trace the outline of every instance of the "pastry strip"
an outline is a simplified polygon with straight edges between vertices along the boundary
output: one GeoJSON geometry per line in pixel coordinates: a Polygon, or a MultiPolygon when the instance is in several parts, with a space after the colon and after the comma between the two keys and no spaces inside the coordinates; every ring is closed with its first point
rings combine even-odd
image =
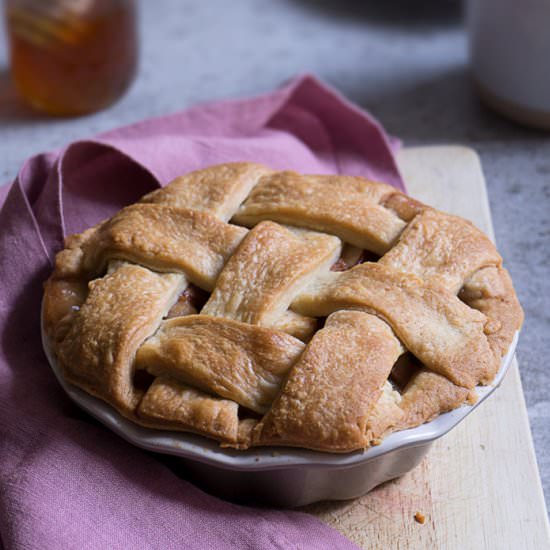
{"type": "Polygon", "coordinates": [[[428,207],[419,201],[411,197],[400,192],[395,192],[386,198],[380,203],[385,207],[393,211],[403,220],[407,222],[411,221],[414,217],[428,207]]]}
{"type": "Polygon", "coordinates": [[[206,212],[224,221],[228,221],[248,195],[261,176],[271,173],[270,169],[259,164],[249,163],[230,163],[210,167],[202,170],[198,170],[177,178],[165,187],[145,195],[139,202],[145,203],[166,204],[178,208],[183,208],[206,212]]]}
{"type": "Polygon", "coordinates": [[[185,383],[232,400],[256,412],[263,413],[268,409],[278,391],[284,376],[300,355],[305,345],[301,341],[285,333],[231,320],[202,315],[190,315],[164,321],[157,333],[143,344],[136,355],[136,368],[145,369],[155,376],[168,375],[185,383]]]}
{"type": "Polygon", "coordinates": [[[158,274],[139,266],[123,264],[117,270],[101,279],[89,282],[89,294],[75,316],[70,329],[58,349],[58,357],[67,380],[113,404],[127,416],[132,413],[140,397],[140,392],[133,387],[133,362],[136,351],[143,341],[153,333],[185,285],[184,276],[177,274],[158,274]]]}
{"type": "Polygon", "coordinates": [[[423,279],[440,284],[454,293],[458,293],[465,280],[482,267],[501,264],[501,258],[491,241],[472,224],[466,220],[427,208],[414,218],[401,235],[396,245],[381,258],[378,263],[392,268],[396,270],[414,274],[423,279]]]}
{"type": "Polygon", "coordinates": [[[395,190],[390,187],[372,183],[362,178],[326,176],[304,176],[291,172],[278,172],[273,175],[262,178],[233,219],[242,225],[251,226],[267,219],[278,222],[330,233],[355,246],[382,254],[390,248],[406,225],[399,217],[389,210],[378,205],[379,200],[387,194],[395,190]]]}
{"type": "Polygon", "coordinates": [[[233,256],[229,260],[220,274],[213,292],[201,313],[271,327],[285,313],[294,297],[320,272],[327,272],[340,254],[341,244],[338,238],[323,234],[308,232],[298,237],[284,227],[272,222],[261,222],[248,233],[233,256]]]}
{"type": "Polygon", "coordinates": [[[459,295],[462,300],[471,307],[483,313],[489,319],[484,328],[489,343],[497,356],[501,357],[506,353],[515,333],[520,328],[523,321],[523,312],[513,288],[512,282],[508,273],[502,266],[482,268],[466,281],[459,295]]]}
{"type": "MultiPolygon", "coordinates": [[[[247,232],[244,228],[224,223],[208,213],[152,204],[136,204],[125,208],[108,221],[103,223],[80,244],[80,254],[74,247],[65,257],[61,255],[58,261],[59,266],[66,265],[85,274],[100,275],[108,260],[120,259],[139,264],[158,271],[184,273],[189,280],[204,289],[211,290],[219,273],[242,239],[247,232]],[[73,258],[79,253],[79,262],[73,258]]],[[[79,275],[78,271],[72,275],[79,275]]]]}
{"type": "Polygon", "coordinates": [[[479,383],[490,383],[498,367],[498,360],[492,352],[484,332],[485,316],[467,306],[452,293],[439,286],[433,286],[413,275],[396,271],[380,264],[364,263],[342,273],[331,273],[315,283],[294,300],[292,308],[302,314],[313,316],[325,316],[339,309],[365,309],[375,313],[386,320],[407,349],[430,369],[444,375],[458,385],[470,388],[479,383]]]}
{"type": "Polygon", "coordinates": [[[441,414],[457,408],[473,395],[467,388],[458,386],[443,376],[422,368],[418,373],[415,373],[403,392],[401,401],[399,405],[404,414],[398,425],[399,430],[414,427],[429,421],[441,414]]]}
{"type": "Polygon", "coordinates": [[[392,386],[390,382],[386,381],[383,386],[381,395],[372,410],[367,422],[366,431],[366,437],[371,445],[379,443],[381,439],[390,433],[398,424],[402,423],[405,416],[404,412],[400,406],[401,396],[392,386]]]}
{"type": "Polygon", "coordinates": [[[137,410],[137,416],[148,424],[167,429],[190,431],[218,439],[225,442],[237,443],[239,421],[238,416],[238,404],[232,401],[209,395],[186,385],[170,377],[157,377],[149,388],[142,399],[137,410]]]}
{"type": "Polygon", "coordinates": [[[309,341],[319,326],[316,318],[301,315],[289,309],[280,317],[276,321],[272,326],[273,329],[285,332],[305,342],[309,341]]]}
{"type": "Polygon", "coordinates": [[[290,372],[281,392],[269,411],[255,429],[253,441],[257,445],[279,444],[321,449],[336,452],[344,452],[366,447],[369,443],[366,434],[367,420],[381,393],[381,389],[401,351],[401,347],[388,325],[373,315],[356,311],[339,311],[329,316],[324,328],[316,333],[299,360],[290,372]]]}

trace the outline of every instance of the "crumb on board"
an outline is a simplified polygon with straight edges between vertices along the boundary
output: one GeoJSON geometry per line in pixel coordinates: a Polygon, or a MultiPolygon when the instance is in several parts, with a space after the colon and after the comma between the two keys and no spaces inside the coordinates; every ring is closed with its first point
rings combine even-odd
{"type": "Polygon", "coordinates": [[[415,521],[420,524],[424,524],[426,519],[424,514],[422,512],[418,511],[417,511],[414,516],[415,521]]]}
{"type": "Polygon", "coordinates": [[[277,451],[273,451],[270,453],[272,457],[277,457],[281,456],[281,453],[277,451]]]}

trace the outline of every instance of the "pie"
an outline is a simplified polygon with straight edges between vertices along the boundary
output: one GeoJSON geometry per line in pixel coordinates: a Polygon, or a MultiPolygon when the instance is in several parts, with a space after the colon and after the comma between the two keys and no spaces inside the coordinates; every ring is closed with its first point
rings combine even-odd
{"type": "Polygon", "coordinates": [[[103,400],[137,424],[157,429],[193,432],[217,440],[223,446],[241,449],[266,445],[293,446],[329,452],[348,452],[376,445],[389,433],[419,425],[475,399],[475,386],[490,384],[524,317],[511,281],[492,242],[469,221],[433,209],[385,184],[351,176],[312,175],[275,171],[253,162],[217,165],[184,175],[94,227],[66,239],[65,248],[57,254],[54,272],[44,286],[43,323],[47,340],[66,381],[103,400]]]}

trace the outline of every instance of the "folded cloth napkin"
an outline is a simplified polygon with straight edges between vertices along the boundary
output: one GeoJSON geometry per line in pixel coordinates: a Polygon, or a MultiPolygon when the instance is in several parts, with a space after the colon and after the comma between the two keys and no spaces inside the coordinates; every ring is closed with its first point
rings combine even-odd
{"type": "Polygon", "coordinates": [[[312,549],[356,548],[346,538],[305,513],[250,508],[227,503],[206,494],[174,474],[164,462],[127,443],[86,416],[69,401],[54,378],[41,348],[39,316],[43,282],[50,273],[54,256],[67,234],[78,232],[107,217],[149,191],[183,173],[213,164],[230,161],[257,161],[279,169],[287,168],[312,173],[347,173],[384,181],[404,189],[391,151],[394,144],[375,120],[311,76],[302,76],[273,93],[248,100],[206,104],[176,114],[139,123],[70,145],[62,151],[35,156],[26,162],[12,185],[0,192],[0,356],[0,536],[5,549],[197,548],[312,549]]]}

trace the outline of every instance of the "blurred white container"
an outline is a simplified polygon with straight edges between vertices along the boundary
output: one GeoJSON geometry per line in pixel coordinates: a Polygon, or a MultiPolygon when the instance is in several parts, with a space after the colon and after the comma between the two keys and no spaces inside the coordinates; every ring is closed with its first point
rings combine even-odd
{"type": "Polygon", "coordinates": [[[550,129],[550,0],[467,0],[466,19],[469,36],[471,64],[476,85],[483,100],[491,107],[505,115],[521,123],[541,128],[550,129]]]}

